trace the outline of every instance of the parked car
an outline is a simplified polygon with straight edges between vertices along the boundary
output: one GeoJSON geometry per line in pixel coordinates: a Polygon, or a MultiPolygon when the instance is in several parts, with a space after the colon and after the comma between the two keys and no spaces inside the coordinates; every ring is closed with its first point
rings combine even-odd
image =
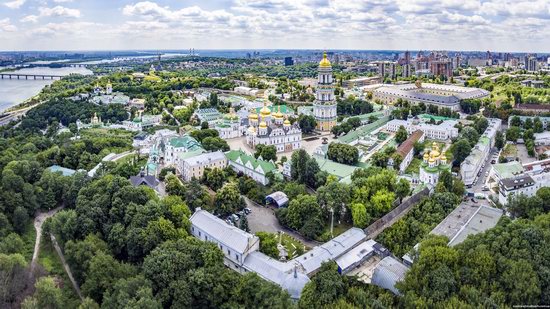
{"type": "Polygon", "coordinates": [[[240,219],[238,215],[234,214],[232,215],[231,215],[233,219],[234,222],[239,220],[240,219]]]}
{"type": "Polygon", "coordinates": [[[244,211],[247,215],[251,213],[252,212],[250,208],[244,208],[244,211]]]}
{"type": "Polygon", "coordinates": [[[245,212],[244,211],[240,211],[236,214],[240,217],[241,217],[245,215],[245,212]]]}
{"type": "Polygon", "coordinates": [[[471,201],[474,203],[479,203],[473,198],[471,198],[471,201]]]}

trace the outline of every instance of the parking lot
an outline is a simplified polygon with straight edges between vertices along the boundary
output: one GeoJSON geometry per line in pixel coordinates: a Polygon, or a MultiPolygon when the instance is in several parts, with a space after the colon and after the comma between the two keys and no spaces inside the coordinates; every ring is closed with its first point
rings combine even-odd
{"type": "Polygon", "coordinates": [[[264,232],[277,233],[281,231],[289,235],[298,240],[308,247],[313,247],[319,244],[318,242],[306,239],[300,235],[291,230],[280,225],[275,215],[275,211],[273,208],[261,206],[257,204],[245,197],[246,207],[250,208],[252,212],[247,216],[249,228],[251,233],[264,232]]]}

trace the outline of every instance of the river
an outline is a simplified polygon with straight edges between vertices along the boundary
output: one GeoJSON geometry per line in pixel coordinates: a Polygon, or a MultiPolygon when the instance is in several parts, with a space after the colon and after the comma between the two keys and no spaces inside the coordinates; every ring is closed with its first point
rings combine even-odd
{"type": "MultiPolygon", "coordinates": [[[[0,112],[2,112],[9,108],[22,102],[38,94],[44,86],[48,85],[54,82],[54,80],[36,80],[32,79],[26,80],[8,79],[0,79],[0,112]]],[[[33,68],[27,68],[13,71],[20,74],[28,74],[59,75],[63,76],[75,73],[86,75],[94,74],[91,71],[82,67],[68,67],[58,68],[37,67],[33,68]]]]}

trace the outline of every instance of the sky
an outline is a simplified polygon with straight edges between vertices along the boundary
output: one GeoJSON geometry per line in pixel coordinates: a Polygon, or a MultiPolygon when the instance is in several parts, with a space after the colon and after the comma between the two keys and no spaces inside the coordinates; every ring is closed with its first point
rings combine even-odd
{"type": "Polygon", "coordinates": [[[335,50],[339,49],[438,50],[463,50],[529,52],[550,52],[550,0],[163,0],[153,1],[109,0],[0,0],[0,50],[119,50],[142,49],[152,50],[171,49],[320,49],[335,50]]]}

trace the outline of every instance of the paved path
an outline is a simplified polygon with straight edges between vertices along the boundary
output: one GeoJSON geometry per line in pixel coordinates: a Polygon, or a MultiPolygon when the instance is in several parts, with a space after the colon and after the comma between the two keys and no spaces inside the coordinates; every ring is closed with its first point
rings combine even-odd
{"type": "Polygon", "coordinates": [[[73,276],[69,266],[65,259],[64,255],[54,235],[50,235],[51,240],[54,247],[58,255],[67,274],[77,294],[81,300],[83,300],[83,296],[82,295],[79,287],[73,276]]]}
{"type": "Polygon", "coordinates": [[[282,231],[287,234],[300,241],[304,244],[309,247],[313,247],[318,245],[322,243],[316,241],[307,239],[294,231],[287,228],[281,225],[276,217],[273,209],[268,207],[262,206],[247,198],[243,196],[245,200],[247,207],[253,211],[247,217],[249,226],[251,233],[254,233],[262,231],[266,232],[275,233],[282,231]]]}
{"type": "Polygon", "coordinates": [[[47,218],[51,217],[56,214],[59,210],[63,209],[64,205],[59,207],[55,208],[46,212],[39,212],[36,216],[34,220],[34,227],[36,231],[36,237],[34,250],[32,260],[31,259],[30,275],[34,274],[34,272],[39,254],[40,247],[40,243],[42,236],[42,226],[44,222],[47,218]]]}

